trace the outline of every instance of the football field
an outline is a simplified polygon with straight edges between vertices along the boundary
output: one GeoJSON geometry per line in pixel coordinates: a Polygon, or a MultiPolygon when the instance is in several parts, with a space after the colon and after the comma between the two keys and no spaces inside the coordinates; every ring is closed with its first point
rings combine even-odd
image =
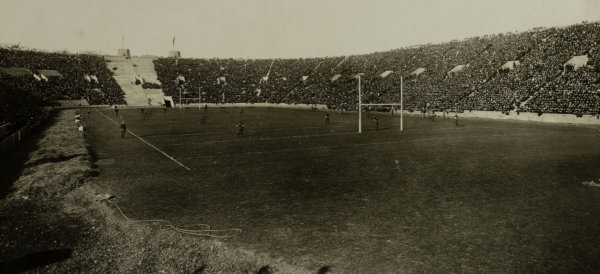
{"type": "Polygon", "coordinates": [[[244,231],[236,237],[225,239],[228,243],[314,269],[327,265],[340,272],[528,272],[532,271],[563,272],[591,271],[600,267],[600,188],[584,185],[583,181],[600,181],[600,134],[597,128],[577,126],[461,118],[459,127],[450,119],[439,118],[433,121],[416,116],[405,116],[404,131],[399,132],[399,117],[386,114],[363,114],[363,134],[357,134],[357,114],[331,112],[330,124],[326,125],[323,111],[264,108],[228,108],[189,109],[146,109],[143,114],[139,109],[121,109],[117,115],[112,109],[93,110],[89,119],[84,120],[89,129],[85,136],[97,157],[99,186],[111,194],[127,216],[134,219],[166,219],[178,225],[206,223],[217,229],[238,228],[244,231]],[[122,115],[130,132],[121,139],[119,126],[122,115]],[[244,121],[243,135],[239,137],[236,123],[244,121]],[[380,120],[379,129],[375,130],[374,116],[380,120]]]}

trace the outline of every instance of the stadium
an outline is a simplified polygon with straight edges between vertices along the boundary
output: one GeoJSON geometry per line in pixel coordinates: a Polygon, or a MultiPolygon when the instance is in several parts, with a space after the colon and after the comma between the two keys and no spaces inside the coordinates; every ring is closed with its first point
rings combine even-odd
{"type": "MultiPolygon", "coordinates": [[[[368,5],[363,2],[323,4],[321,13],[347,24],[354,48],[347,49],[318,37],[325,25],[319,12],[296,3],[278,4],[268,1],[215,4],[218,8],[183,2],[167,7],[153,0],[136,10],[127,8],[141,3],[124,3],[121,10],[91,5],[109,17],[90,17],[84,5],[64,1],[46,9],[65,16],[81,13],[74,21],[103,29],[114,43],[84,32],[72,31],[52,16],[50,27],[34,21],[0,35],[0,262],[0,273],[316,273],[509,272],[594,273],[600,271],[600,21],[600,7],[590,1],[511,3],[468,11],[473,1],[463,1],[450,8],[452,19],[461,14],[474,33],[455,32],[448,37],[440,24],[430,30],[433,38],[413,40],[388,51],[372,32],[397,12],[411,10],[419,17],[446,15],[443,3],[368,5]],[[497,23],[502,32],[474,27],[487,11],[490,18],[500,9],[514,12],[515,27],[497,23]],[[526,21],[515,9],[535,19],[533,10],[553,19],[551,12],[563,12],[563,21],[526,21]],[[62,37],[72,35],[65,50],[57,50],[51,36],[62,37]],[[368,17],[368,23],[349,24],[352,11],[368,17]],[[250,21],[220,21],[222,14],[250,17],[250,21]],[[358,48],[362,40],[374,39],[374,48],[358,48]],[[131,31],[113,28],[127,23],[136,19],[131,31]],[[295,29],[289,18],[300,18],[301,26],[295,29]],[[205,11],[193,19],[192,7],[205,11]],[[569,14],[572,5],[586,13],[569,14]],[[165,26],[177,25],[177,34],[165,26]],[[153,40],[161,32],[161,45],[153,40]],[[245,24],[256,29],[248,34],[245,24]],[[62,26],[47,33],[43,29],[62,26]]],[[[31,17],[41,15],[13,1],[1,12],[8,20],[22,12],[31,17]]],[[[395,20],[395,27],[417,36],[428,31],[427,23],[404,26],[395,20]]]]}

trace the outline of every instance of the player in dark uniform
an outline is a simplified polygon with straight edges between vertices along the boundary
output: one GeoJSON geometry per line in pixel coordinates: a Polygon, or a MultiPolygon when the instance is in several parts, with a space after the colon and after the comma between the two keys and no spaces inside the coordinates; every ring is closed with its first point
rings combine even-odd
{"type": "Polygon", "coordinates": [[[205,104],[204,109],[205,112],[207,112],[208,108],[207,104],[205,104]]]}
{"type": "Polygon", "coordinates": [[[375,116],[373,120],[374,120],[375,124],[375,129],[378,130],[379,124],[379,120],[377,116],[375,116]]]}
{"type": "Polygon", "coordinates": [[[238,122],[236,126],[238,127],[238,130],[237,135],[239,136],[243,136],[243,130],[245,126],[245,124],[241,121],[239,122],[238,122]]]}
{"type": "Polygon", "coordinates": [[[116,104],[114,108],[115,114],[115,116],[118,116],[118,111],[119,113],[118,107],[116,104]]]}
{"type": "Polygon", "coordinates": [[[429,118],[431,122],[434,122],[436,117],[438,116],[436,115],[434,110],[433,109],[429,117],[429,118]]]}
{"type": "Polygon", "coordinates": [[[126,129],[126,125],[125,121],[121,115],[121,126],[120,124],[121,132],[121,138],[125,138],[126,129]]]}
{"type": "Polygon", "coordinates": [[[330,124],[330,115],[329,113],[325,113],[325,124],[328,125],[330,124]]]}
{"type": "Polygon", "coordinates": [[[456,113],[455,116],[455,124],[457,128],[459,125],[459,120],[458,113],[456,113]]]}
{"type": "Polygon", "coordinates": [[[88,119],[91,117],[91,110],[89,108],[87,109],[88,119]]]}

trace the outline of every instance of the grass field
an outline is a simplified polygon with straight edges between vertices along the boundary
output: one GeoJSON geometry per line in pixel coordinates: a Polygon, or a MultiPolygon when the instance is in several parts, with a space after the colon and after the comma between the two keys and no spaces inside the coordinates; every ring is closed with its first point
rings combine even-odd
{"type": "Polygon", "coordinates": [[[159,218],[170,220],[177,224],[209,223],[214,228],[241,228],[243,233],[227,242],[313,269],[328,266],[339,272],[593,272],[600,270],[600,188],[583,185],[584,181],[598,181],[600,177],[600,137],[597,129],[566,125],[480,120],[461,120],[458,128],[451,119],[430,120],[417,117],[405,117],[405,132],[398,131],[398,117],[380,114],[380,130],[375,131],[372,116],[363,115],[364,134],[356,134],[356,113],[332,113],[330,126],[324,125],[324,113],[319,111],[260,108],[245,108],[243,115],[238,108],[209,108],[207,112],[196,109],[148,109],[143,115],[136,109],[120,110],[131,133],[121,140],[117,117],[112,110],[92,111],[88,124],[87,138],[98,157],[100,186],[117,197],[116,201],[131,219],[159,218]],[[242,119],[247,123],[243,137],[238,137],[235,124],[242,119]]]}

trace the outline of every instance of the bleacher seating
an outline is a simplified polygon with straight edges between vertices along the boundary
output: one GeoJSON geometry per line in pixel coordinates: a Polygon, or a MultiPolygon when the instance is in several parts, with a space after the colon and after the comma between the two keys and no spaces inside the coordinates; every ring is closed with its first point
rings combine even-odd
{"type": "Polygon", "coordinates": [[[28,69],[29,71],[36,72],[42,70],[54,70],[60,73],[61,77],[53,77],[47,81],[43,80],[37,80],[33,77],[19,77],[19,80],[10,79],[7,75],[2,76],[3,81],[8,82],[18,81],[23,84],[26,89],[34,88],[39,90],[29,90],[34,94],[45,97],[41,98],[46,101],[61,99],[79,99],[84,98],[91,104],[124,104],[123,92],[112,77],[112,72],[107,69],[104,58],[100,56],[50,53],[30,51],[4,49],[0,48],[0,67],[15,67],[28,69]],[[85,75],[95,75],[98,81],[87,81],[85,75]]]}
{"type": "Polygon", "coordinates": [[[199,87],[203,90],[203,101],[214,103],[251,102],[325,104],[330,107],[350,110],[357,109],[357,82],[354,75],[362,72],[363,102],[399,102],[400,76],[404,77],[404,96],[405,108],[411,110],[480,110],[508,112],[519,111],[582,114],[599,112],[600,44],[600,23],[585,23],[560,28],[538,28],[528,32],[491,35],[433,45],[429,44],[370,54],[327,58],[257,60],[229,59],[186,59],[160,58],[155,61],[155,67],[164,92],[178,101],[180,85],[174,80],[180,75],[184,77],[183,89],[196,94],[199,87]],[[577,70],[564,70],[563,66],[572,56],[589,55],[588,65],[577,70]],[[501,67],[509,61],[519,61],[519,65],[507,70],[501,67]],[[411,75],[417,68],[425,68],[420,75],[411,75]],[[388,70],[394,72],[382,79],[381,74],[388,70]],[[448,73],[459,65],[464,65],[460,71],[448,73]],[[225,77],[226,82],[216,80],[220,77],[225,77]]]}
{"type": "Polygon", "coordinates": [[[38,119],[44,106],[57,105],[56,100],[81,100],[82,98],[91,104],[124,104],[123,92],[111,76],[112,72],[107,69],[104,59],[100,56],[48,53],[6,49],[0,48],[0,67],[5,68],[0,71],[0,124],[3,124],[7,135],[27,124],[29,121],[38,119]]]}

